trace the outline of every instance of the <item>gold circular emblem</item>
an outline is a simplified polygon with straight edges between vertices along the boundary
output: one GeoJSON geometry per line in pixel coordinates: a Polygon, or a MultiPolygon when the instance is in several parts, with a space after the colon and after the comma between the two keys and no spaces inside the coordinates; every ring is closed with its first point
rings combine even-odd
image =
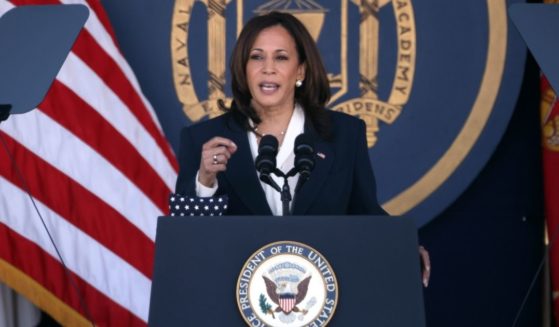
{"type": "MultiPolygon", "coordinates": [[[[393,124],[407,103],[411,94],[416,64],[416,24],[411,0],[341,0],[340,5],[341,21],[340,73],[328,75],[333,93],[331,103],[334,109],[358,116],[367,123],[367,136],[369,147],[374,146],[379,128],[379,120],[387,124],[393,124]],[[388,4],[392,5],[397,23],[398,49],[394,78],[388,100],[377,99],[378,24],[378,11],[388,4]],[[361,15],[359,30],[359,76],[360,97],[336,103],[348,90],[347,56],[348,8],[350,3],[358,7],[361,15]]],[[[172,21],[171,48],[175,89],[184,111],[190,120],[194,122],[206,116],[218,116],[217,99],[228,100],[224,92],[226,64],[225,53],[225,8],[233,0],[176,0],[172,21]],[[188,36],[191,14],[195,2],[204,3],[208,12],[208,97],[204,100],[199,99],[193,85],[188,52],[188,36]]],[[[419,205],[434,192],[451,176],[473,148],[486,125],[495,103],[502,80],[507,49],[507,16],[505,0],[486,0],[489,25],[485,69],[482,75],[478,93],[468,117],[450,146],[446,151],[428,171],[396,195],[381,205],[392,215],[402,215],[419,205]]],[[[316,28],[309,28],[317,39],[324,13],[313,9],[313,16],[302,17],[303,9],[293,13],[307,25],[314,24],[316,28]]],[[[237,12],[236,23],[238,35],[243,25],[243,0],[235,1],[237,12]]],[[[269,1],[259,7],[271,6],[273,2],[269,1]]],[[[544,127],[549,134],[551,127],[544,127]]]]}
{"type": "MultiPolygon", "coordinates": [[[[351,0],[360,10],[359,61],[360,81],[359,81],[361,97],[349,100],[334,106],[333,110],[342,111],[359,117],[367,123],[367,137],[369,148],[375,145],[378,128],[378,119],[390,125],[395,121],[410,96],[415,69],[416,45],[415,22],[411,0],[392,1],[397,24],[398,48],[396,71],[390,96],[387,101],[380,101],[377,96],[377,87],[379,31],[378,11],[391,1],[371,1],[351,0]]],[[[226,32],[225,25],[225,7],[229,1],[222,0],[218,1],[205,0],[208,12],[208,99],[200,101],[194,88],[188,51],[188,36],[190,19],[195,0],[176,0],[172,23],[171,43],[174,83],[177,95],[185,113],[191,121],[197,121],[206,116],[214,117],[219,114],[217,102],[220,98],[228,101],[224,91],[226,66],[225,41],[226,32]]],[[[330,85],[334,91],[331,101],[332,105],[347,92],[348,79],[347,64],[347,28],[348,0],[341,2],[340,12],[341,18],[340,62],[341,70],[340,74],[328,74],[330,85]]],[[[327,10],[314,2],[308,2],[306,10],[296,9],[283,11],[289,11],[303,22],[316,41],[319,37],[327,10]]],[[[259,5],[256,13],[279,9],[277,0],[259,5]]],[[[242,26],[243,1],[237,1],[237,34],[242,26]]]]}

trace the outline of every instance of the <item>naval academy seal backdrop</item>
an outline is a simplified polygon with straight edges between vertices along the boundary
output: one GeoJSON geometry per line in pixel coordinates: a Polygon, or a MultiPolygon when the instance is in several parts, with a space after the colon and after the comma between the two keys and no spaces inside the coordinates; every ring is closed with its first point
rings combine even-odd
{"type": "MultiPolygon", "coordinates": [[[[523,42],[506,14],[508,5],[524,1],[486,0],[369,0],[290,1],[240,0],[161,0],[157,1],[103,0],[103,4],[108,12],[123,51],[136,73],[146,95],[156,110],[166,135],[176,151],[180,127],[218,115],[216,100],[230,98],[228,67],[229,54],[243,23],[252,16],[271,10],[290,11],[305,23],[319,46],[328,70],[333,97],[329,108],[360,117],[367,123],[367,136],[381,204],[392,215],[411,215],[422,229],[423,242],[430,247],[434,262],[433,280],[426,292],[427,319],[430,326],[466,325],[511,325],[526,293],[541,251],[541,237],[539,154],[537,111],[537,69],[532,63],[524,75],[527,53],[523,42]],[[510,154],[501,147],[512,148],[510,154]]],[[[520,319],[540,319],[538,294],[532,293],[520,319]]]]}

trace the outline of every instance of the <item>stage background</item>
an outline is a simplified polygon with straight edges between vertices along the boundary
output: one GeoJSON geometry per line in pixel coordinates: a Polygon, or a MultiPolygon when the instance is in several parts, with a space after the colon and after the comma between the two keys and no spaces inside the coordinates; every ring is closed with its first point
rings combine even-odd
{"type": "MultiPolygon", "coordinates": [[[[517,103],[505,133],[488,162],[462,195],[434,219],[419,230],[421,241],[430,251],[433,263],[433,272],[430,286],[425,290],[427,325],[433,327],[460,326],[511,326],[524,299],[543,255],[543,213],[540,152],[539,95],[539,69],[529,55],[517,103]]],[[[144,92],[156,109],[172,146],[177,149],[179,127],[191,123],[181,111],[173,86],[169,60],[159,61],[160,52],[169,53],[169,23],[172,18],[173,1],[162,1],[140,4],[136,1],[128,0],[110,1],[103,1],[109,15],[124,54],[136,73],[144,92]]],[[[541,326],[542,310],[542,282],[538,279],[520,316],[517,326],[541,326]]],[[[200,52],[206,52],[206,43],[201,43],[200,52]]]]}
{"type": "MultiPolygon", "coordinates": [[[[454,173],[412,210],[418,225],[421,242],[431,253],[433,268],[430,286],[425,290],[427,326],[511,326],[518,314],[518,326],[540,326],[543,318],[542,302],[544,298],[541,277],[536,280],[532,291],[527,293],[543,257],[544,225],[542,191],[539,103],[539,69],[524,47],[514,27],[508,23],[506,62],[494,108],[480,137],[454,173]]],[[[495,67],[485,67],[489,24],[486,12],[488,4],[524,2],[512,0],[426,1],[400,1],[413,4],[416,23],[417,61],[413,91],[396,125],[380,124],[379,141],[370,152],[381,189],[383,203],[396,194],[432,166],[450,144],[469,114],[484,71],[495,67]],[[448,30],[442,30],[438,24],[446,24],[448,30]]],[[[174,41],[171,32],[176,1],[102,0],[122,51],[137,77],[143,92],[154,108],[167,138],[176,152],[180,127],[196,122],[186,116],[178,99],[173,81],[172,45],[174,41]]],[[[208,61],[205,22],[202,3],[197,3],[197,14],[190,19],[189,54],[195,66],[192,77],[200,99],[205,99],[208,61]]],[[[380,69],[379,98],[386,100],[394,72],[386,68],[396,66],[395,20],[392,12],[384,10],[379,17],[386,24],[380,38],[380,69]]],[[[350,91],[344,101],[358,96],[357,61],[349,61],[350,91]]],[[[351,24],[348,56],[357,57],[359,28],[351,24]]],[[[339,35],[339,22],[325,25],[327,35],[339,35]]],[[[330,63],[337,54],[325,51],[326,62],[330,63]]],[[[319,3],[334,6],[339,1],[330,0],[319,3]]],[[[234,28],[234,21],[228,20],[227,29],[234,28]]],[[[358,17],[355,9],[351,17],[355,22],[358,17]]],[[[247,7],[257,2],[243,1],[247,7]]],[[[227,51],[232,45],[228,36],[227,51]]],[[[44,324],[56,324],[45,319],[44,324]]],[[[318,43],[322,51],[325,43],[318,43]]]]}

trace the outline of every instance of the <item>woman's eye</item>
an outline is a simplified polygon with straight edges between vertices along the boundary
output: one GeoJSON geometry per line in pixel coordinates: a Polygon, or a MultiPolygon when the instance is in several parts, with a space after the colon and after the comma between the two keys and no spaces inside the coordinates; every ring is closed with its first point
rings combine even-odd
{"type": "Polygon", "coordinates": [[[276,60],[283,61],[289,60],[290,59],[286,56],[282,55],[279,56],[278,57],[277,55],[276,60]]]}
{"type": "Polygon", "coordinates": [[[264,57],[258,54],[253,54],[249,56],[250,60],[262,60],[263,58],[264,57]]]}

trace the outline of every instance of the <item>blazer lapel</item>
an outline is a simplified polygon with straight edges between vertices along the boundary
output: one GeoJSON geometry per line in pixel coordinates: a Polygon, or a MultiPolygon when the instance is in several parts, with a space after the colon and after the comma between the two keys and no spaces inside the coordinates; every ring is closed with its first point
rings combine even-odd
{"type": "Polygon", "coordinates": [[[314,140],[315,154],[315,166],[308,180],[294,197],[293,214],[305,214],[309,207],[315,200],[323,183],[325,182],[330,171],[334,160],[334,153],[332,145],[321,138],[316,132],[310,123],[311,122],[305,122],[305,132],[314,140]]]}
{"type": "Polygon", "coordinates": [[[272,215],[271,210],[268,204],[263,190],[257,175],[249,144],[247,135],[245,130],[234,121],[231,117],[228,122],[224,137],[231,139],[237,146],[237,151],[228,162],[227,169],[224,174],[229,181],[235,192],[248,209],[255,214],[272,215]]]}

